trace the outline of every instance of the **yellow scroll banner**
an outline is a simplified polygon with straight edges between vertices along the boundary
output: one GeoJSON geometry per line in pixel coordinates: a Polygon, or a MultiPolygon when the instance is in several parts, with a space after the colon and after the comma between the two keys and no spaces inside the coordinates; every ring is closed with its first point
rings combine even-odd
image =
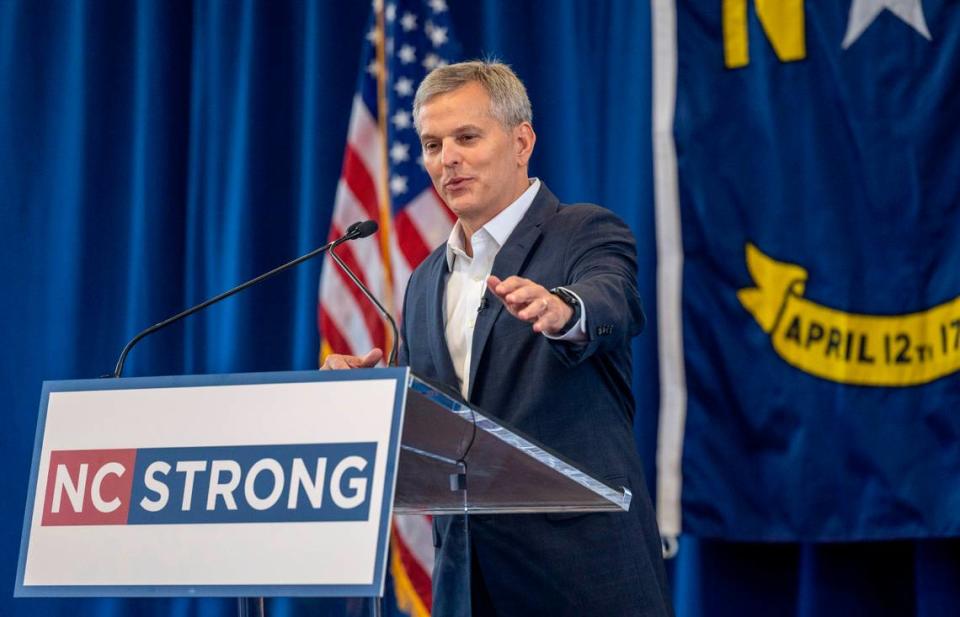
{"type": "Polygon", "coordinates": [[[844,312],[815,303],[803,298],[808,276],[804,267],[771,259],[752,244],[746,244],[746,262],[756,287],[741,289],[737,294],[739,301],[771,338],[774,349],[789,364],[812,375],[839,383],[870,386],[900,387],[924,384],[960,370],[960,297],[921,312],[899,315],[867,315],[844,312]]]}

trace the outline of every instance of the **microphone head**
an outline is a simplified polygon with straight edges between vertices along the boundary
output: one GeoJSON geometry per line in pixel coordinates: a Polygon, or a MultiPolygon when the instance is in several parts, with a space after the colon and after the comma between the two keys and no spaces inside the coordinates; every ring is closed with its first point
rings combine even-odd
{"type": "Polygon", "coordinates": [[[364,238],[376,233],[379,227],[376,221],[369,220],[355,223],[348,228],[348,234],[351,230],[356,233],[356,238],[364,238]]]}

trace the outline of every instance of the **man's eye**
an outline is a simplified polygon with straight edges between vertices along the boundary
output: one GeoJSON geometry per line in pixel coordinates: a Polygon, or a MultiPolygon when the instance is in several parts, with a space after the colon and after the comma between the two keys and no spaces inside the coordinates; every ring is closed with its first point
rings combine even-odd
{"type": "Polygon", "coordinates": [[[439,145],[433,142],[429,142],[424,144],[423,145],[423,150],[426,152],[433,152],[437,150],[439,145]]]}
{"type": "Polygon", "coordinates": [[[474,134],[464,134],[459,137],[460,142],[463,143],[469,143],[475,140],[478,137],[474,134]]]}

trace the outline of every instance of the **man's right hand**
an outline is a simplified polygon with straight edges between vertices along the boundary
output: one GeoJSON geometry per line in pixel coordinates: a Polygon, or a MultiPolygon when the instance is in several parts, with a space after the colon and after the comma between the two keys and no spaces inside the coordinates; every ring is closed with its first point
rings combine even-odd
{"type": "Polygon", "coordinates": [[[320,370],[344,370],[358,368],[372,368],[380,361],[383,356],[382,350],[378,348],[373,348],[365,355],[361,357],[357,356],[337,354],[330,354],[323,363],[320,370]]]}

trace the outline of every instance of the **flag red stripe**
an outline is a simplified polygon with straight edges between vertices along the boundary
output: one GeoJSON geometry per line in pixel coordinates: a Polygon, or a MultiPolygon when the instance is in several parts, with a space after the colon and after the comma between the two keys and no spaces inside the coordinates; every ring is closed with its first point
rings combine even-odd
{"type": "Polygon", "coordinates": [[[407,211],[403,210],[394,215],[394,226],[399,248],[406,258],[407,262],[415,267],[417,265],[430,254],[430,249],[425,243],[408,215],[407,211]]]}
{"type": "Polygon", "coordinates": [[[323,338],[335,353],[349,353],[352,351],[344,336],[340,332],[336,325],[321,305],[318,314],[319,327],[323,338]]]}
{"type": "Polygon", "coordinates": [[[430,607],[432,604],[432,594],[430,574],[426,572],[423,567],[410,551],[405,542],[400,534],[395,534],[395,546],[398,550],[401,561],[414,589],[422,600],[425,606],[430,607]]]}
{"type": "MultiPolygon", "coordinates": [[[[351,247],[351,243],[347,242],[339,246],[335,249],[336,253],[357,276],[363,284],[369,288],[371,285],[369,281],[369,275],[364,265],[357,261],[357,257],[351,247]]],[[[346,232],[334,223],[331,226],[331,232],[336,239],[340,237],[346,232]]],[[[379,249],[377,255],[379,259],[379,249]]],[[[335,269],[336,264],[332,264],[335,269]]],[[[358,240],[362,242],[365,240],[358,240]]]]}
{"type": "Polygon", "coordinates": [[[375,182],[371,173],[352,146],[348,144],[345,150],[345,154],[342,177],[370,219],[379,220],[379,205],[375,182]]]}
{"type": "MultiPolygon", "coordinates": [[[[361,312],[367,330],[374,344],[382,349],[386,342],[385,329],[382,319],[376,309],[357,287],[340,268],[330,260],[327,265],[335,269],[343,284],[344,288],[349,290],[361,312]]],[[[365,286],[370,287],[366,271],[359,263],[349,244],[344,244],[336,249],[337,254],[365,286]]],[[[340,237],[344,232],[335,225],[331,225],[331,230],[336,233],[336,237],[340,237]]],[[[366,353],[367,350],[358,350],[358,353],[366,353]]]]}
{"type": "MultiPolygon", "coordinates": [[[[375,346],[383,349],[386,341],[384,325],[379,314],[369,301],[357,287],[332,261],[329,265],[337,271],[337,276],[341,279],[343,286],[354,299],[361,315],[371,340],[375,346]]],[[[365,354],[368,350],[355,350],[360,354],[365,354]]],[[[361,278],[352,265],[347,265],[361,278]]]]}

